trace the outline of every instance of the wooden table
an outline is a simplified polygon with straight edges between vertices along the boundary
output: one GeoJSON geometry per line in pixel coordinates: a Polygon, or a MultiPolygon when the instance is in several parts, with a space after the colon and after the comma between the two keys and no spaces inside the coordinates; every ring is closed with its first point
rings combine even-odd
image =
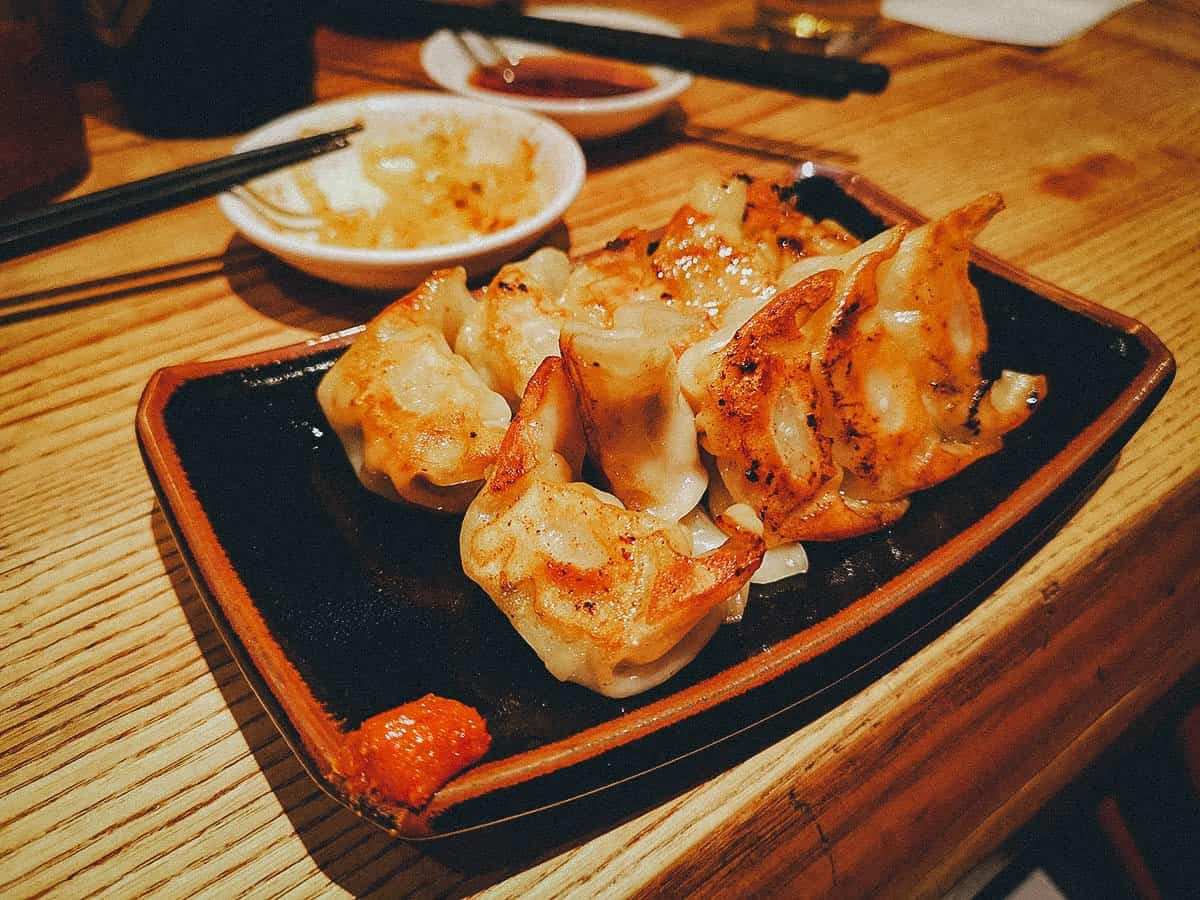
{"type": "MultiPolygon", "coordinates": [[[[134,441],[133,412],[146,379],[160,366],[263,349],[346,327],[370,317],[377,300],[290,274],[238,239],[209,200],[0,268],[0,797],[0,895],[178,895],[441,894],[486,889],[492,896],[657,894],[936,895],[1012,832],[1200,661],[1197,350],[1200,345],[1200,7],[1192,0],[1156,0],[1131,7],[1071,44],[1044,52],[987,44],[890,24],[870,56],[894,70],[887,93],[832,103],[701,79],[681,100],[689,125],[788,141],[815,156],[842,160],[924,211],[936,213],[995,188],[1010,204],[980,243],[1038,275],[1146,322],[1172,349],[1180,369],[1174,386],[1087,505],[1013,577],[929,647],[810,725],[635,815],[487,868],[467,849],[404,844],[374,830],[324,796],[301,770],[217,638],[162,519],[134,441]]],[[[591,152],[588,184],[565,218],[574,249],[590,250],[628,224],[663,222],[699,165],[748,166],[753,155],[659,134],[591,152]]],[[[117,109],[101,86],[83,87],[93,171],[78,191],[92,190],[225,152],[233,140],[150,140],[121,126],[117,109]]],[[[413,47],[320,34],[319,96],[426,86],[413,47]]],[[[670,1],[655,8],[696,31],[720,28],[742,5],[670,1]]]]}

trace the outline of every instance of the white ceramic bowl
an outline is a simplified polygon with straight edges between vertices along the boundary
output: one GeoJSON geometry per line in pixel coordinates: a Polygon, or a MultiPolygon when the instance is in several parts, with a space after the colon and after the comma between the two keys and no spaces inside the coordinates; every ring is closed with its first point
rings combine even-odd
{"type": "MultiPolygon", "coordinates": [[[[399,289],[414,286],[435,269],[462,264],[471,276],[491,271],[530,247],[558,221],[581,189],[587,168],[579,143],[558,124],[526,111],[438,93],[382,93],[317,104],[282,117],[246,135],[234,151],[250,150],[301,136],[305,133],[333,130],[361,120],[367,128],[351,138],[351,147],[333,152],[322,159],[353,153],[374,135],[400,134],[427,117],[442,118],[451,116],[473,128],[500,129],[527,140],[535,147],[534,169],[543,185],[545,201],[536,214],[500,231],[460,242],[409,249],[366,249],[319,243],[313,239],[281,230],[230,192],[219,195],[220,209],[245,238],[306,273],[349,286],[377,289],[399,289]]],[[[287,169],[265,178],[287,178],[287,169]]]]}
{"type": "MultiPolygon", "coordinates": [[[[571,99],[537,98],[503,94],[474,87],[468,80],[477,64],[450,32],[443,29],[427,39],[421,47],[421,63],[430,78],[445,89],[463,95],[540,113],[554,119],[582,139],[595,139],[613,136],[640,126],[661,114],[692,82],[691,74],[657,66],[645,67],[657,83],[654,87],[631,94],[605,98],[571,99]]],[[[678,26],[665,20],[635,12],[598,6],[554,6],[532,6],[528,14],[580,23],[676,36],[683,34],[678,26]]],[[[515,39],[501,37],[493,39],[504,51],[525,54],[553,52],[553,48],[515,39]]]]}

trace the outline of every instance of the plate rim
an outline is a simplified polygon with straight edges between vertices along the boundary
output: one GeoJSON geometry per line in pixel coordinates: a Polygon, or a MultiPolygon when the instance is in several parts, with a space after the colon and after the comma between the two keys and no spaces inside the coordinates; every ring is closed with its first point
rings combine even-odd
{"type": "MultiPolygon", "coordinates": [[[[956,572],[1012,528],[1077,471],[1150,400],[1168,387],[1175,370],[1173,355],[1144,323],[1056,286],[972,245],[971,262],[1036,293],[1042,298],[1128,335],[1146,350],[1147,360],[1118,396],[1060,450],[983,517],[880,586],[835,613],[754,656],[647,705],[548,744],[470,768],[447,782],[423,810],[363,808],[340,791],[331,773],[342,733],[276,640],[224,550],[184,472],[181,459],[167,429],[164,412],[176,391],[187,382],[224,373],[290,361],[348,345],[363,325],[289,345],[218,360],[178,364],[155,371],[142,394],[136,417],[136,435],[166,518],[201,595],[240,668],[307,771],[329,796],[394,834],[409,838],[444,837],[459,831],[436,831],[436,819],[454,805],[561,770],[648,736],[771,681],[853,637],[956,572]]],[[[926,217],[855,172],[831,164],[804,162],[793,168],[794,178],[824,177],[890,224],[925,222],[926,217]]]]}

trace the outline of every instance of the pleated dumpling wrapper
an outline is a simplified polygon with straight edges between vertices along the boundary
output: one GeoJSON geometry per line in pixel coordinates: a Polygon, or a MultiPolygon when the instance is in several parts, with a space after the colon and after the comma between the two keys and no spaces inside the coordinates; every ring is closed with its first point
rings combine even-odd
{"type": "Polygon", "coordinates": [[[697,506],[707,487],[708,476],[699,458],[694,414],[680,391],[675,357],[670,348],[651,336],[570,326],[561,333],[560,346],[565,369],[575,391],[592,461],[598,465],[610,489],[628,508],[643,510],[665,520],[677,521],[697,506]]]}
{"type": "Polygon", "coordinates": [[[764,522],[766,542],[843,539],[878,529],[904,515],[909,494],[949,478],[972,462],[999,449],[1002,435],[1023,423],[1046,392],[1045,377],[1005,371],[996,379],[984,378],[980,367],[988,338],[978,295],[968,276],[969,241],[1003,205],[998,195],[987,195],[939,220],[909,232],[901,225],[844,254],[800,261],[782,280],[792,285],[775,296],[722,346],[698,345],[679,360],[683,389],[696,410],[702,445],[713,456],[731,502],[749,504],[764,522]]]}
{"type": "Polygon", "coordinates": [[[764,545],[760,535],[730,526],[734,536],[718,549],[694,558],[690,533],[677,523],[623,507],[619,499],[579,480],[587,443],[576,407],[576,398],[559,357],[546,358],[528,384],[522,404],[505,437],[495,467],[464,518],[459,544],[465,573],[487,592],[553,675],[613,697],[628,696],[660,684],[693,659],[726,617],[728,602],[735,601],[762,559],[764,545]]]}
{"type": "Polygon", "coordinates": [[[380,312],[324,377],[317,390],[318,401],[340,440],[363,486],[381,495],[448,512],[463,512],[479,488],[488,466],[493,463],[512,415],[506,399],[490,389],[464,358],[455,355],[450,347],[476,302],[468,292],[463,268],[438,271],[418,287],[380,312]]]}

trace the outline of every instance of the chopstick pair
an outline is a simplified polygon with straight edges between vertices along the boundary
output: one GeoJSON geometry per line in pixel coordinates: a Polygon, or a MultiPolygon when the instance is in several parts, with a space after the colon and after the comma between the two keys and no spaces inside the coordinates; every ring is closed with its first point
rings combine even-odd
{"type": "Polygon", "coordinates": [[[348,127],[263,148],[248,151],[190,166],[17,215],[0,222],[0,261],[8,260],[147,215],[204,198],[261,175],[349,146],[349,136],[364,129],[360,122],[348,127]]]}
{"type": "Polygon", "coordinates": [[[885,66],[848,59],[775,51],[693,38],[667,36],[516,14],[498,7],[484,8],[423,0],[342,0],[326,9],[325,21],[335,28],[385,37],[409,36],[413,33],[443,28],[526,39],[562,48],[646,64],[658,64],[699,74],[802,94],[841,99],[853,92],[879,93],[886,87],[891,73],[885,66]]]}

